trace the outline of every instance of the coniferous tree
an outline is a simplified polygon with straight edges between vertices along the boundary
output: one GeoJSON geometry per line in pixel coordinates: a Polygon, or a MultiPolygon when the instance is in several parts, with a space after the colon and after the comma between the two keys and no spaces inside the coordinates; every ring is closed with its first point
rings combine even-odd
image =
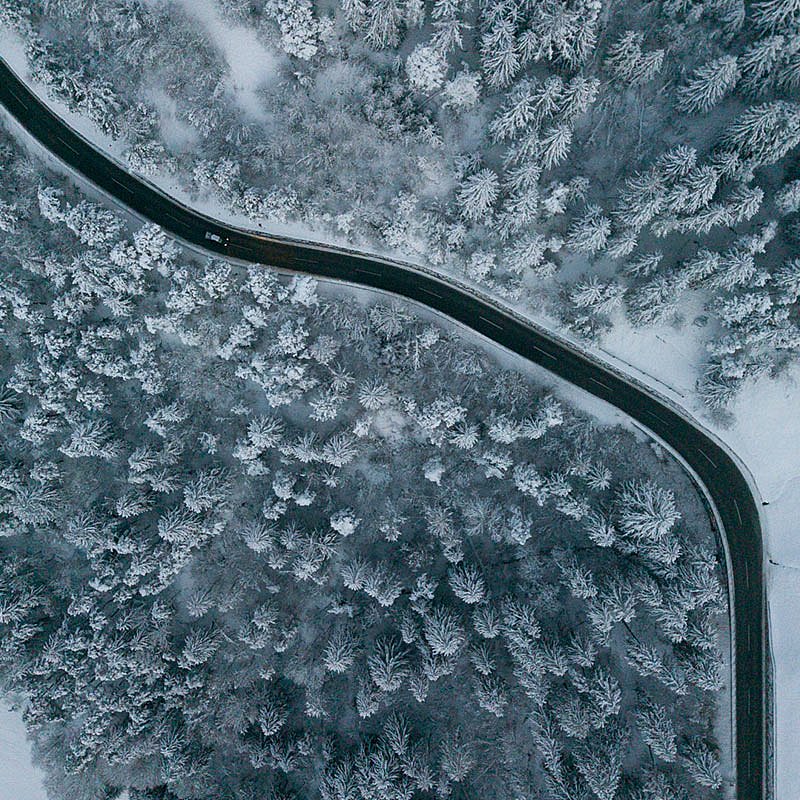
{"type": "Polygon", "coordinates": [[[726,55],[705,64],[698,68],[692,75],[687,83],[678,90],[678,105],[681,110],[693,113],[705,112],[718,103],[720,99],[732,90],[737,82],[740,74],[737,57],[726,55]]]}
{"type": "Polygon", "coordinates": [[[800,2],[796,0],[761,0],[753,4],[753,21],[757,27],[770,32],[780,31],[789,28],[800,19],[800,2]]]}
{"type": "Polygon", "coordinates": [[[462,215],[468,220],[481,220],[489,214],[499,194],[499,180],[496,173],[489,169],[485,169],[463,180],[457,192],[457,197],[462,215]]]}
{"type": "Polygon", "coordinates": [[[605,247],[611,230],[611,221],[603,215],[601,206],[593,205],[588,207],[584,215],[580,218],[574,221],[567,235],[566,244],[570,249],[576,252],[593,254],[605,247]]]}
{"type": "Polygon", "coordinates": [[[766,165],[776,162],[800,142],[800,105],[784,101],[775,101],[751,107],[741,114],[734,122],[729,125],[724,135],[724,145],[734,148],[741,158],[750,160],[755,166],[766,165]]]}

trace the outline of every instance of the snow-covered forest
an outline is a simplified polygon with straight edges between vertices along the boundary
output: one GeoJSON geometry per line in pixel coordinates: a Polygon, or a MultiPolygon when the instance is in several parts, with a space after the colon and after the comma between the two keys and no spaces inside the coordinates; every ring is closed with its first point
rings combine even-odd
{"type": "Polygon", "coordinates": [[[665,322],[705,327],[709,350],[697,387],[709,406],[723,408],[747,379],[779,372],[798,354],[800,176],[795,148],[800,140],[800,6],[796,0],[665,0],[657,3],[590,0],[324,0],[33,0],[0,0],[0,18],[23,34],[32,77],[123,144],[130,168],[145,175],[173,174],[195,193],[208,195],[256,223],[296,222],[326,235],[423,261],[471,280],[531,311],[544,309],[580,336],[596,338],[623,315],[639,327],[665,322]],[[215,27],[231,26],[252,36],[250,62],[232,76],[215,27]],[[705,309],[686,317],[698,297],[705,309]]]}
{"type": "Polygon", "coordinates": [[[719,700],[729,689],[719,633],[727,634],[727,600],[714,537],[690,479],[664,453],[620,428],[600,426],[521,373],[504,368],[455,333],[417,318],[406,305],[329,297],[311,278],[279,276],[263,265],[247,269],[185,252],[153,225],[134,226],[88,199],[2,135],[0,189],[0,688],[28,697],[24,716],[54,799],[107,800],[127,788],[131,800],[505,798],[672,800],[723,796],[727,725],[719,700]]]}

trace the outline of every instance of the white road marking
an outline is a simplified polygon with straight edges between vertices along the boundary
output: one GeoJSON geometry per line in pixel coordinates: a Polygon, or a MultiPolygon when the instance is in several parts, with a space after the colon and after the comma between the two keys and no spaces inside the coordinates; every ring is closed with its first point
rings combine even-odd
{"type": "Polygon", "coordinates": [[[735,498],[732,498],[733,504],[734,504],[737,515],[738,520],[740,525],[742,524],[742,518],[741,516],[739,507],[737,502],[735,498]]]}
{"type": "Polygon", "coordinates": [[[606,384],[590,376],[589,380],[596,384],[601,386],[609,391],[612,391],[610,387],[606,384]]]}
{"type": "Polygon", "coordinates": [[[375,276],[380,276],[380,273],[359,268],[356,268],[355,271],[361,273],[370,275],[375,276]]]}
{"type": "Polygon", "coordinates": [[[667,420],[664,419],[664,418],[657,414],[649,410],[646,410],[645,413],[654,418],[662,422],[663,423],[667,424],[667,420]]]}
{"type": "Polygon", "coordinates": [[[28,108],[27,104],[20,98],[14,90],[9,87],[9,91],[16,100],[27,110],[28,108]]]}
{"type": "Polygon", "coordinates": [[[716,469],[717,467],[716,463],[700,448],[696,448],[699,453],[702,454],[705,459],[716,469]]]}
{"type": "MultiPolygon", "coordinates": [[[[750,588],[749,573],[749,568],[748,563],[745,559],[744,566],[745,564],[745,572],[746,584],[748,588],[750,588]]],[[[749,635],[749,630],[748,632],[748,637],[749,635]]]]}
{"type": "Polygon", "coordinates": [[[69,143],[60,137],[56,137],[60,142],[74,153],[78,154],[78,151],[69,143]]]}
{"type": "Polygon", "coordinates": [[[557,360],[556,356],[555,356],[539,347],[535,345],[532,345],[534,349],[541,353],[547,357],[553,360],[557,360]]]}
{"type": "Polygon", "coordinates": [[[441,295],[437,294],[437,293],[423,287],[419,287],[421,291],[422,291],[428,294],[441,299],[441,295]]]}
{"type": "Polygon", "coordinates": [[[479,318],[486,322],[487,323],[499,329],[499,330],[503,330],[502,326],[501,326],[497,324],[491,320],[483,316],[479,315],[479,318]]]}

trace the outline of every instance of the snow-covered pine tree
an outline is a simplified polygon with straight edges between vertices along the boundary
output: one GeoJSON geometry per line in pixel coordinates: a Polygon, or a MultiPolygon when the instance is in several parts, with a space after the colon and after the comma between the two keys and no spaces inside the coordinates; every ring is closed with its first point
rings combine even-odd
{"type": "Polygon", "coordinates": [[[69,206],[64,216],[64,223],[83,243],[91,247],[102,247],[110,245],[121,237],[122,223],[120,219],[110,211],[83,199],[82,201],[73,206],[69,206]]]}
{"type": "Polygon", "coordinates": [[[800,0],[760,0],[752,5],[752,20],[756,27],[771,33],[780,32],[784,30],[789,30],[800,21],[800,0]]]}
{"type": "Polygon", "coordinates": [[[481,80],[479,73],[464,69],[459,72],[450,80],[445,83],[442,92],[442,104],[444,108],[451,109],[457,112],[469,110],[476,105],[480,97],[481,80]]]}
{"type": "Polygon", "coordinates": [[[788,182],[776,192],[774,199],[776,206],[782,215],[788,215],[800,211],[800,179],[796,179],[788,182]]]}
{"type": "Polygon", "coordinates": [[[95,457],[110,461],[114,460],[119,454],[121,448],[119,443],[114,441],[112,429],[108,422],[100,420],[94,420],[89,422],[77,424],[72,428],[69,439],[63,443],[59,450],[66,455],[72,458],[87,457],[95,457]]]}
{"type": "Polygon", "coordinates": [[[634,251],[638,242],[637,231],[631,228],[626,228],[612,233],[607,242],[606,250],[610,258],[624,258],[634,251]]]}
{"type": "Polygon", "coordinates": [[[639,231],[653,219],[664,207],[666,196],[666,188],[664,179],[658,170],[653,169],[637,174],[626,180],[618,202],[613,212],[614,218],[618,225],[627,229],[633,233],[639,231]]]}
{"type": "Polygon", "coordinates": [[[677,103],[680,110],[690,113],[704,113],[716,104],[736,86],[740,73],[737,58],[731,55],[725,55],[706,63],[695,70],[685,85],[679,88],[677,94],[677,103]]]}
{"type": "Polygon", "coordinates": [[[785,54],[786,38],[782,35],[774,35],[760,39],[746,49],[739,58],[739,64],[742,75],[740,88],[749,94],[757,96],[767,93],[774,87],[776,68],[785,54]]]}
{"type": "Polygon", "coordinates": [[[682,751],[682,760],[693,780],[701,786],[713,789],[718,788],[722,782],[722,777],[717,756],[702,739],[692,739],[682,751]]]}
{"type": "Polygon", "coordinates": [[[636,278],[650,277],[657,272],[663,258],[663,252],[657,250],[639,254],[624,265],[624,269],[625,273],[636,278]]]}
{"type": "Polygon", "coordinates": [[[346,19],[353,30],[357,30],[362,27],[366,18],[366,0],[341,0],[342,9],[346,19]]]}
{"type": "Polygon", "coordinates": [[[499,194],[499,179],[496,173],[490,169],[486,168],[474,174],[469,176],[462,181],[456,194],[460,210],[465,219],[475,221],[481,220],[488,216],[499,194]]]}
{"type": "Polygon", "coordinates": [[[390,693],[399,690],[408,674],[406,653],[401,644],[391,639],[380,639],[375,642],[373,651],[366,660],[370,676],[375,684],[382,692],[390,693]]]}
{"type": "Polygon", "coordinates": [[[504,103],[490,124],[489,129],[494,141],[501,141],[516,138],[537,118],[538,107],[529,81],[524,80],[518,82],[505,96],[504,103]]]}
{"type": "Polygon", "coordinates": [[[777,82],[781,89],[793,96],[800,86],[800,33],[794,33],[791,37],[790,51],[782,61],[777,71],[777,82]]]}
{"type": "Polygon", "coordinates": [[[454,594],[465,603],[471,605],[482,603],[486,596],[486,587],[485,582],[479,571],[474,566],[463,564],[451,569],[448,576],[450,585],[454,594]]]}
{"type": "Polygon", "coordinates": [[[779,290],[778,301],[783,304],[790,305],[797,303],[800,298],[800,258],[796,258],[785,262],[773,276],[773,285],[779,290]]]}
{"type": "Polygon", "coordinates": [[[619,521],[622,530],[629,536],[636,540],[647,539],[659,539],[668,536],[681,516],[677,508],[674,495],[670,490],[665,489],[650,481],[637,481],[624,484],[617,498],[619,521]]]}
{"type": "Polygon", "coordinates": [[[443,607],[437,606],[423,619],[423,630],[425,638],[433,653],[443,656],[453,656],[465,643],[465,631],[458,618],[454,613],[443,607]]]}
{"type": "Polygon", "coordinates": [[[735,245],[721,254],[718,270],[711,279],[712,285],[727,290],[731,290],[735,287],[743,285],[753,277],[756,271],[756,266],[753,254],[743,247],[735,245]]]}
{"type": "Polygon", "coordinates": [[[677,751],[676,734],[672,720],[665,707],[655,704],[647,704],[636,714],[637,726],[645,742],[657,757],[669,763],[674,762],[677,757],[677,751]]]}
{"type": "Polygon", "coordinates": [[[446,60],[439,49],[429,45],[419,44],[412,51],[406,60],[405,66],[409,82],[414,89],[422,93],[429,94],[434,92],[441,88],[445,80],[447,68],[446,60]]]}
{"type": "Polygon", "coordinates": [[[602,208],[597,205],[589,205],[583,216],[574,220],[568,232],[566,240],[566,246],[573,251],[579,253],[593,254],[603,249],[607,243],[611,230],[611,223],[608,217],[604,216],[602,208]]]}
{"type": "Polygon", "coordinates": [[[374,49],[383,49],[396,46],[399,42],[400,28],[402,21],[402,9],[399,0],[375,0],[364,5],[364,17],[361,25],[364,39],[368,45],[374,49]]]}
{"type": "Polygon", "coordinates": [[[462,28],[467,27],[462,18],[462,10],[459,3],[452,0],[434,0],[431,12],[431,17],[433,28],[433,33],[430,41],[432,46],[436,47],[442,54],[446,55],[453,50],[463,48],[463,41],[462,28]]]}
{"type": "Polygon", "coordinates": [[[664,50],[643,51],[644,33],[637,31],[629,30],[622,33],[613,45],[608,50],[604,64],[606,70],[617,80],[624,84],[642,84],[651,80],[661,70],[664,56],[664,50]]]}
{"type": "Polygon", "coordinates": [[[603,281],[594,275],[577,283],[570,293],[570,300],[576,307],[589,309],[596,313],[608,313],[621,304],[626,289],[616,281],[603,281]]]}
{"type": "Polygon", "coordinates": [[[596,740],[590,740],[578,751],[577,766],[578,770],[598,800],[614,800],[622,777],[622,765],[621,752],[623,748],[625,736],[622,731],[618,731],[619,740],[615,741],[616,737],[611,733],[607,733],[596,740]]]}
{"type": "Polygon", "coordinates": [[[184,669],[191,670],[204,664],[212,657],[219,647],[219,642],[211,630],[192,630],[185,639],[183,649],[178,660],[178,665],[184,669]]]}
{"type": "Polygon", "coordinates": [[[265,5],[265,12],[275,19],[281,29],[281,45],[284,51],[290,55],[303,60],[310,60],[318,51],[319,21],[315,18],[310,0],[269,0],[265,5]]]}
{"type": "MultiPolygon", "coordinates": [[[[671,209],[674,213],[683,212],[689,214],[693,214],[703,208],[707,207],[717,190],[720,178],[719,172],[712,165],[701,165],[690,170],[675,188],[681,198],[679,203],[673,204],[671,209]]],[[[671,203],[672,193],[670,193],[670,199],[666,202],[671,203]]]]}
{"type": "Polygon", "coordinates": [[[572,142],[573,134],[572,128],[566,122],[543,131],[539,139],[539,148],[541,161],[543,169],[548,170],[552,169],[564,160],[567,156],[572,142]]]}
{"type": "Polygon", "coordinates": [[[735,150],[742,159],[747,159],[754,167],[775,163],[800,143],[800,104],[779,100],[750,107],[728,126],[723,136],[723,144],[735,150]]]}
{"type": "Polygon", "coordinates": [[[489,85],[495,87],[504,87],[509,85],[520,69],[520,61],[517,48],[515,23],[508,17],[498,17],[483,34],[481,40],[481,63],[489,85]]]}

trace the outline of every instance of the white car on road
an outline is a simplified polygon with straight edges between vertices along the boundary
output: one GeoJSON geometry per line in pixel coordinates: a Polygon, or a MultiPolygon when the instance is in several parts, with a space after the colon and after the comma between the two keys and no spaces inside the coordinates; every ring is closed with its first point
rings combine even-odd
{"type": "Polygon", "coordinates": [[[205,237],[208,240],[210,240],[223,245],[223,246],[227,246],[228,242],[227,239],[223,240],[223,238],[217,234],[207,231],[206,230],[205,237]]]}

